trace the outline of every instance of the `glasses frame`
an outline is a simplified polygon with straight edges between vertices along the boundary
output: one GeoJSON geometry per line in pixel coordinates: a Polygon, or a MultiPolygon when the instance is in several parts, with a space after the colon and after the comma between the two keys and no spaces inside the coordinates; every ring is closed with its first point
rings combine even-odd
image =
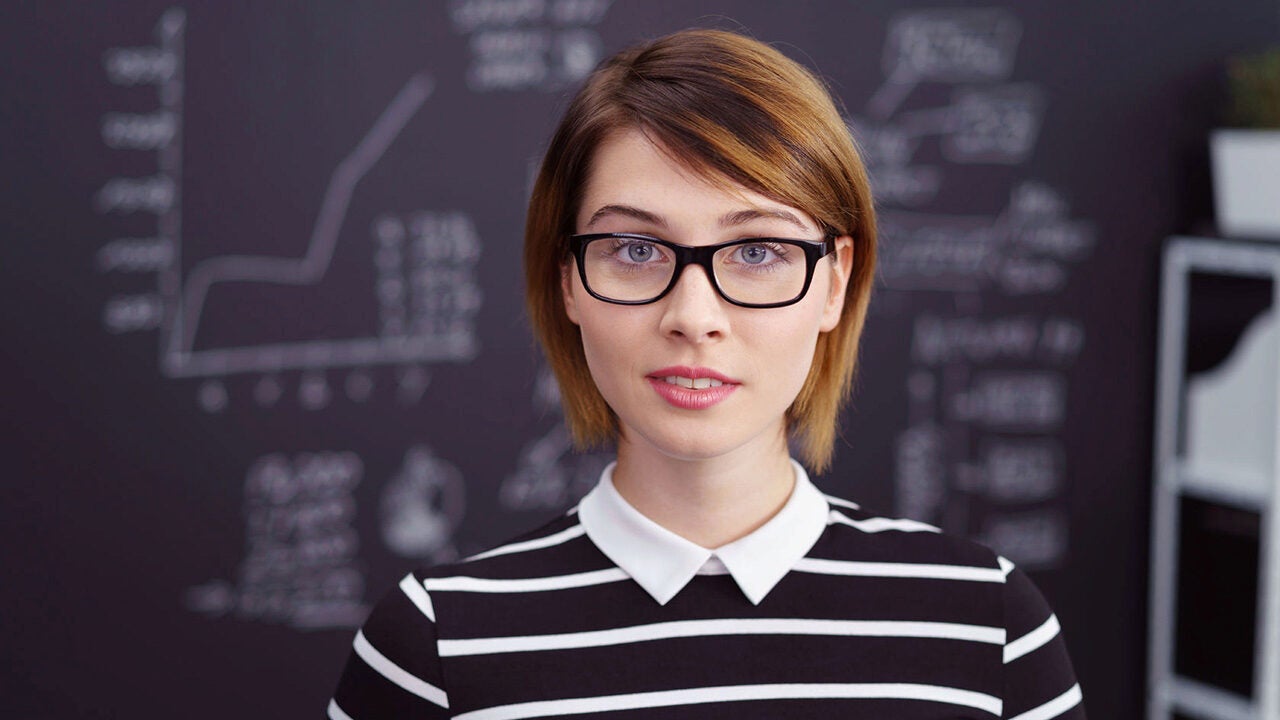
{"type": "Polygon", "coordinates": [[[835,235],[831,232],[821,240],[763,237],[739,239],[713,245],[699,246],[682,245],[648,235],[633,233],[590,233],[569,236],[570,249],[575,259],[582,285],[592,297],[605,302],[621,305],[644,305],[659,301],[675,287],[688,265],[700,265],[718,295],[727,302],[739,307],[763,309],[789,306],[798,302],[807,295],[818,261],[836,251],[835,235]],[[725,248],[740,245],[758,244],[763,242],[780,243],[798,247],[804,252],[806,263],[805,281],[798,295],[790,300],[773,303],[749,303],[738,301],[726,295],[717,280],[712,262],[716,253],[725,248]],[[651,299],[636,301],[623,301],[600,295],[592,289],[586,277],[585,260],[585,249],[590,242],[603,239],[631,239],[655,243],[671,250],[675,257],[676,263],[670,282],[661,292],[651,299]]]}

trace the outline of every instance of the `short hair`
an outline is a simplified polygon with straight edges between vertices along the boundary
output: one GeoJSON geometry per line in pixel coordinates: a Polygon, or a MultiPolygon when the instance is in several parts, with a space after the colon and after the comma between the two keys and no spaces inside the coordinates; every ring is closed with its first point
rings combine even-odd
{"type": "Polygon", "coordinates": [[[568,237],[576,231],[576,218],[595,150],[615,132],[639,129],[699,176],[722,185],[735,184],[808,214],[828,233],[853,239],[853,261],[840,322],[819,337],[808,376],[785,416],[788,435],[811,470],[821,473],[829,467],[840,413],[851,394],[858,348],[874,278],[877,225],[866,170],[846,125],[824,85],[805,68],[768,45],[736,33],[693,28],[620,51],[597,67],[570,103],[552,139],[531,192],[525,231],[526,302],[532,326],[559,384],[567,423],[579,450],[618,440],[619,422],[591,379],[578,326],[569,320],[563,303],[561,277],[570,257],[568,237]]]}

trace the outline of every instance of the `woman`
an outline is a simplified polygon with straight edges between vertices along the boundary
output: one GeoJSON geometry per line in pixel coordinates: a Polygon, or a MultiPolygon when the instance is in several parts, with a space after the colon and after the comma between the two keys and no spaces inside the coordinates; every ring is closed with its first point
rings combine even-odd
{"type": "Polygon", "coordinates": [[[913,521],[878,517],[817,491],[788,445],[817,473],[829,466],[838,414],[848,394],[873,277],[875,222],[865,169],[827,92],[805,69],[757,41],[719,31],[686,31],[622,52],[599,67],[571,104],[549,148],[531,198],[526,231],[527,300],[533,323],[559,380],[569,424],[579,445],[615,443],[618,457],[576,509],[532,534],[457,564],[411,574],[376,607],[361,633],[329,709],[330,718],[451,717],[485,720],[582,715],[616,718],[1083,718],[1080,694],[1054,616],[1026,576],[989,550],[913,521]]]}

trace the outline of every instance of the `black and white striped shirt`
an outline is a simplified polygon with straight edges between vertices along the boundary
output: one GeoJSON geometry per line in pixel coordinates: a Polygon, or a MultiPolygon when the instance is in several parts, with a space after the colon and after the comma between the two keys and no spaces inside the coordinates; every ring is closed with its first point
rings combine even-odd
{"type": "Polygon", "coordinates": [[[1083,702],[1055,617],[1031,581],[1008,561],[980,545],[944,535],[925,523],[872,516],[852,503],[820,494],[797,463],[795,488],[784,508],[754,533],[714,551],[701,548],[650,521],[620,498],[607,472],[576,510],[520,539],[462,562],[408,575],[378,604],[360,633],[328,710],[330,720],[421,717],[496,720],[569,716],[632,720],[640,718],[831,718],[1082,720],[1083,702]]]}

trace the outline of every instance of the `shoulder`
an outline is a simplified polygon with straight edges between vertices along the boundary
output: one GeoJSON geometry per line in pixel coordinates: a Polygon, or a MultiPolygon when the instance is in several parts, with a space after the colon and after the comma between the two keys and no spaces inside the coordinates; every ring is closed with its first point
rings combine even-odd
{"type": "Polygon", "coordinates": [[[943,532],[940,528],[920,521],[883,515],[847,500],[827,494],[826,498],[830,506],[827,530],[815,551],[833,554],[833,558],[883,562],[953,565],[987,569],[993,581],[1003,582],[1013,568],[1013,564],[988,547],[972,540],[943,532]]]}
{"type": "Polygon", "coordinates": [[[561,574],[581,571],[585,565],[598,565],[603,558],[589,541],[575,510],[571,510],[534,529],[508,539],[491,548],[455,562],[433,566],[415,571],[412,575],[430,587],[434,578],[465,577],[503,579],[561,574]]]}
{"type": "Polygon", "coordinates": [[[999,603],[1005,626],[1012,632],[1028,632],[1042,626],[1056,627],[1056,619],[1047,600],[1027,573],[996,551],[976,541],[943,532],[937,527],[914,520],[883,516],[849,501],[828,495],[827,500],[831,508],[827,531],[811,556],[828,557],[833,559],[896,564],[919,570],[912,576],[982,581],[999,587],[1000,597],[999,603]]]}
{"type": "Polygon", "coordinates": [[[490,549],[455,562],[419,568],[410,571],[383,594],[366,620],[365,631],[384,631],[388,634],[426,623],[434,635],[442,592],[447,595],[468,587],[471,581],[498,581],[579,572],[583,564],[582,557],[595,547],[584,546],[585,534],[575,512],[571,511],[533,530],[517,536],[490,549]]]}

